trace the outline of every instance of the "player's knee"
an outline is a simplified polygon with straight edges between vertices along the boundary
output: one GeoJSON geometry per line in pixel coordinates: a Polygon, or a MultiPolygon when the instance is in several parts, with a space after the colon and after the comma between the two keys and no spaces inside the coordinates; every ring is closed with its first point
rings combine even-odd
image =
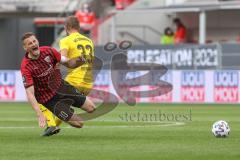
{"type": "Polygon", "coordinates": [[[79,122],[75,121],[77,122],[72,122],[69,124],[76,128],[82,128],[84,124],[82,123],[84,122],[79,122]]]}
{"type": "Polygon", "coordinates": [[[90,105],[87,110],[88,113],[91,113],[95,111],[95,106],[90,105]]]}
{"type": "Polygon", "coordinates": [[[78,122],[78,124],[77,122],[75,127],[78,128],[82,128],[84,124],[82,122],[78,122]]]}
{"type": "Polygon", "coordinates": [[[72,116],[67,122],[72,126],[76,128],[82,128],[83,126],[83,122],[81,118],[82,117],[78,117],[80,116],[74,114],[73,116],[72,114],[72,116]]]}

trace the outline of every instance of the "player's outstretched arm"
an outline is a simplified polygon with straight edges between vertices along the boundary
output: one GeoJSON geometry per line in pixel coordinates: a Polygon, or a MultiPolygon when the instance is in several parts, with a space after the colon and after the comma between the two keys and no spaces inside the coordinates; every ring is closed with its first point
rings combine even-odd
{"type": "Polygon", "coordinates": [[[28,101],[29,102],[36,113],[38,118],[39,125],[41,128],[45,127],[46,121],[46,120],[43,114],[40,110],[39,106],[34,94],[34,88],[33,86],[29,86],[31,87],[26,88],[26,93],[28,101]]]}
{"type": "Polygon", "coordinates": [[[86,61],[83,57],[79,57],[71,59],[66,58],[65,56],[61,56],[61,60],[60,63],[69,68],[76,68],[86,63],[86,61]]]}

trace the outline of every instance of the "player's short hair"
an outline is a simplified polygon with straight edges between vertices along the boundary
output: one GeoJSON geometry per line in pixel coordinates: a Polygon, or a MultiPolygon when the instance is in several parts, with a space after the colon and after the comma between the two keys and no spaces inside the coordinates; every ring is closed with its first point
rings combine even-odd
{"type": "Polygon", "coordinates": [[[22,42],[26,39],[32,36],[36,36],[35,37],[37,36],[33,33],[31,32],[27,32],[25,33],[24,33],[21,39],[22,42]]]}
{"type": "Polygon", "coordinates": [[[80,30],[79,19],[78,21],[77,17],[73,16],[68,16],[65,21],[65,26],[67,30],[73,29],[80,30]]]}

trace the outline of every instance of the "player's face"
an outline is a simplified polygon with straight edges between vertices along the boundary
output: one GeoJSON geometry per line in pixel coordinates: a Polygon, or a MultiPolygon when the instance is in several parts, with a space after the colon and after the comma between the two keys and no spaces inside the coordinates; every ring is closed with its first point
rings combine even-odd
{"type": "Polygon", "coordinates": [[[30,36],[29,38],[25,39],[23,43],[24,44],[23,48],[26,49],[24,50],[33,56],[38,56],[40,53],[39,47],[39,43],[36,37],[34,36],[30,36]]]}

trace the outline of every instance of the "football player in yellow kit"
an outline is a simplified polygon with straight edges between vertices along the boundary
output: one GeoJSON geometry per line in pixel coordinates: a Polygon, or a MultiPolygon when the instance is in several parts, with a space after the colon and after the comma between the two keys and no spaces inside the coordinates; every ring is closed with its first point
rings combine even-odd
{"type": "Polygon", "coordinates": [[[77,18],[73,16],[69,16],[66,20],[65,25],[65,29],[68,35],[68,36],[60,40],[59,47],[60,45],[60,53],[70,59],[77,57],[82,56],[87,60],[87,63],[75,69],[68,69],[68,73],[65,79],[68,82],[80,91],[82,94],[87,95],[90,91],[92,89],[93,83],[93,76],[92,72],[94,56],[94,46],[92,40],[79,33],[80,28],[78,19],[77,18]]]}
{"type": "MultiPolygon", "coordinates": [[[[73,69],[68,69],[68,72],[66,77],[65,78],[66,81],[76,88],[80,92],[85,95],[88,95],[93,86],[93,74],[92,72],[94,56],[94,46],[92,40],[79,33],[80,29],[80,27],[79,22],[77,18],[73,16],[68,16],[70,17],[67,17],[65,22],[65,26],[64,26],[68,36],[67,36],[60,40],[59,46],[60,46],[60,54],[70,59],[81,56],[83,56],[87,61],[88,62],[80,67],[73,69]]],[[[58,133],[60,129],[58,126],[61,124],[61,120],[60,120],[56,117],[48,110],[45,107],[41,106],[41,108],[47,120],[48,126],[43,135],[44,136],[49,136],[58,133]]]]}

